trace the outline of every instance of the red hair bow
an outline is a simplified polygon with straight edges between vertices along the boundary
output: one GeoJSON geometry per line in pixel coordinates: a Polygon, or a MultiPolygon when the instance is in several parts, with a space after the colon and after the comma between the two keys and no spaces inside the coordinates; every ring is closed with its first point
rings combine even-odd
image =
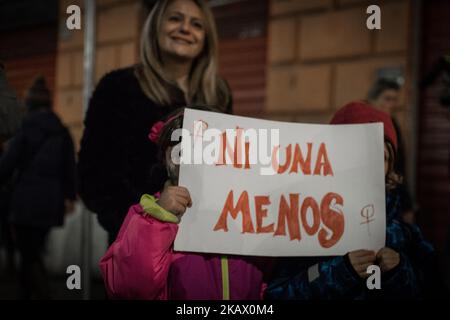
{"type": "Polygon", "coordinates": [[[163,121],[157,121],[152,127],[149,136],[148,136],[151,141],[155,143],[157,143],[160,136],[162,130],[165,124],[163,121]]]}

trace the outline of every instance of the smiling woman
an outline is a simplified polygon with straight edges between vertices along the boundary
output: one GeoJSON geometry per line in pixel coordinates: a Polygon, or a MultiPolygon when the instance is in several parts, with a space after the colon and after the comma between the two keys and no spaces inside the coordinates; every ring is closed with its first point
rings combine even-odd
{"type": "Polygon", "coordinates": [[[177,0],[172,2],[168,7],[163,17],[162,29],[159,33],[159,40],[162,60],[166,68],[166,72],[179,82],[178,83],[185,93],[188,101],[189,99],[188,76],[192,61],[196,57],[200,54],[204,46],[205,39],[204,18],[200,9],[194,2],[177,0]]]}
{"type": "Polygon", "coordinates": [[[182,90],[188,103],[215,105],[220,109],[225,111],[231,104],[231,97],[227,84],[217,75],[218,71],[217,32],[213,16],[208,6],[204,0],[165,0],[157,2],[145,23],[141,38],[141,56],[142,64],[135,72],[145,94],[161,104],[166,105],[170,103],[170,96],[160,79],[166,82],[175,82],[182,90]]]}
{"type": "Polygon", "coordinates": [[[181,58],[185,58],[190,61],[200,53],[203,47],[205,38],[204,19],[201,11],[192,1],[174,1],[168,8],[163,18],[163,22],[162,29],[159,35],[159,40],[165,65],[169,57],[173,57],[176,62],[181,58]]]}
{"type": "Polygon", "coordinates": [[[152,126],[177,108],[195,104],[200,105],[216,105],[218,110],[231,112],[231,95],[228,85],[218,74],[217,53],[217,34],[214,20],[210,9],[205,0],[161,0],[156,3],[144,24],[141,39],[140,61],[138,65],[114,71],[104,76],[98,84],[91,99],[85,121],[85,129],[81,143],[78,166],[79,182],[79,192],[87,207],[98,215],[99,222],[108,231],[110,243],[114,241],[129,207],[139,201],[141,195],[146,193],[151,194],[159,190],[167,178],[167,173],[158,166],[156,145],[147,138],[152,126]]]}

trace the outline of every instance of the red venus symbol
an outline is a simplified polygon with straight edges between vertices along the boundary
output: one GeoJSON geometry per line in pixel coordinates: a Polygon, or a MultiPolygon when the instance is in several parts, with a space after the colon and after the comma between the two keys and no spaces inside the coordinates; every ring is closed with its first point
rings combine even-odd
{"type": "Polygon", "coordinates": [[[359,224],[367,224],[367,228],[369,236],[371,236],[369,223],[375,220],[373,217],[375,214],[374,206],[373,203],[362,208],[360,214],[365,220],[359,224]]]}

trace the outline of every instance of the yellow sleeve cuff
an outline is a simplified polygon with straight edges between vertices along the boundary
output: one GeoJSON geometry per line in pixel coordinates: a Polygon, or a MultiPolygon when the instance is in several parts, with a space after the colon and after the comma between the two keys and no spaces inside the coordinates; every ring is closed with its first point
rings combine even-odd
{"type": "Polygon", "coordinates": [[[140,203],[145,213],[151,216],[156,219],[164,222],[177,223],[180,221],[178,217],[172,213],[166,210],[157,204],[157,199],[153,196],[145,194],[140,198],[140,203]]]}

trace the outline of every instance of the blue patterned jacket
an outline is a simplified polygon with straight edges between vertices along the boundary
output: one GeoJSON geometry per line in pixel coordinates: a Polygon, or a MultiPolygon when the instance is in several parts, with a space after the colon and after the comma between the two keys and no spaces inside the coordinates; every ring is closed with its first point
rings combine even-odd
{"type": "Polygon", "coordinates": [[[366,284],[366,280],[360,278],[351,265],[347,255],[334,257],[292,258],[280,259],[278,264],[274,271],[273,279],[269,284],[265,294],[267,299],[369,299],[374,298],[378,299],[413,298],[420,297],[426,276],[428,264],[434,253],[434,249],[428,242],[424,240],[421,232],[417,225],[408,225],[400,221],[399,213],[400,199],[398,192],[394,190],[386,194],[387,225],[386,230],[386,247],[392,248],[400,254],[400,263],[393,269],[381,275],[381,290],[368,290],[366,284]]]}

